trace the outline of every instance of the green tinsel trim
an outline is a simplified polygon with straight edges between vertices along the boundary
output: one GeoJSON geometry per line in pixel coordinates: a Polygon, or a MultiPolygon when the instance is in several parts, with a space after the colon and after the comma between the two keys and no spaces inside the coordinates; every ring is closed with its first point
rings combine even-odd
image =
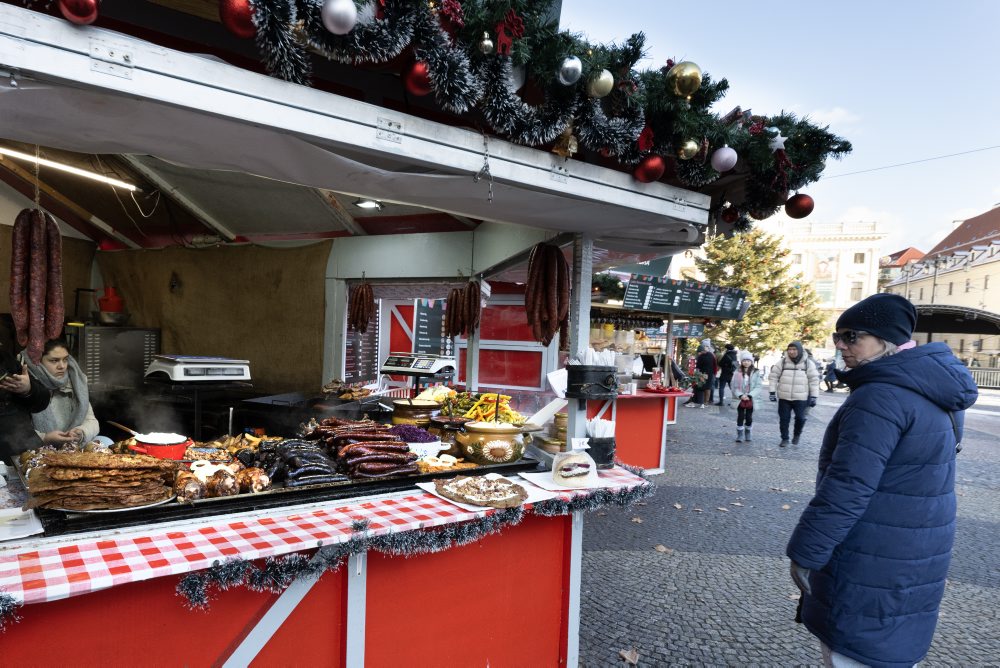
{"type": "MultiPolygon", "coordinates": [[[[365,520],[354,520],[351,528],[357,534],[345,542],[319,548],[311,559],[298,553],[265,559],[262,568],[251,561],[238,559],[217,563],[206,570],[190,573],[181,579],[176,590],[190,608],[208,608],[215,590],[223,591],[241,585],[253,590],[280,593],[298,578],[316,578],[329,571],[336,571],[350,555],[368,551],[406,557],[437,552],[475,542],[520,523],[525,518],[525,509],[520,507],[495,511],[466,522],[440,527],[374,536],[363,535],[370,525],[365,520]]],[[[627,507],[655,493],[655,487],[640,469],[618,463],[622,467],[648,481],[637,487],[619,490],[599,489],[568,501],[556,498],[533,504],[535,514],[548,517],[568,514],[580,510],[588,511],[611,505],[627,507]]]]}
{"type": "Polygon", "coordinates": [[[20,620],[20,616],[17,611],[23,604],[6,592],[0,592],[0,631],[6,630],[7,626],[20,620]]]}

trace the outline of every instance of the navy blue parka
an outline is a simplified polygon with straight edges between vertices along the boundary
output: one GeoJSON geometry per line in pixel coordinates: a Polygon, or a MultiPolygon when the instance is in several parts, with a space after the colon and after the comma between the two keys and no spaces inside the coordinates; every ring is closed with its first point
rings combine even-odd
{"type": "Polygon", "coordinates": [[[924,658],[932,641],[954,541],[956,508],[954,487],[956,434],[949,414],[954,417],[960,439],[965,410],[977,400],[978,392],[969,372],[944,343],[929,343],[837,374],[852,392],[832,419],[824,435],[815,495],[801,517],[785,552],[795,563],[810,569],[810,594],[803,594],[802,623],[831,649],[875,668],[909,668],[924,658]]]}

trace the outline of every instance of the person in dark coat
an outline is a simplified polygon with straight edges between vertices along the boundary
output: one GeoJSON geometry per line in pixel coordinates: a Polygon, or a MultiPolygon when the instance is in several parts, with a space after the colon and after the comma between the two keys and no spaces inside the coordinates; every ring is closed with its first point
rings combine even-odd
{"type": "Polygon", "coordinates": [[[704,339],[699,346],[695,366],[696,370],[702,372],[705,376],[704,383],[692,387],[694,395],[691,402],[684,405],[694,408],[703,408],[711,402],[711,396],[714,386],[717,363],[712,344],[710,339],[704,339]]]}
{"type": "Polygon", "coordinates": [[[915,307],[900,295],[876,294],[848,309],[839,317],[834,341],[848,368],[836,374],[852,390],[827,427],[820,454],[815,496],[801,516],[786,549],[795,583],[801,588],[801,618],[807,629],[821,640],[826,665],[844,665],[845,657],[875,668],[908,668],[925,658],[934,633],[953,546],[956,520],[955,457],[967,408],[975,403],[979,392],[968,371],[943,342],[917,346],[910,338],[916,319],[915,307]]]}
{"type": "Polygon", "coordinates": [[[824,382],[827,388],[825,392],[834,392],[834,385],[837,381],[836,374],[836,364],[834,359],[830,359],[827,363],[824,369],[824,382]]]}
{"type": "Polygon", "coordinates": [[[737,353],[734,344],[730,343],[726,345],[726,351],[718,363],[720,371],[718,386],[718,400],[717,405],[722,406],[724,402],[725,389],[731,383],[738,364],[737,353]]]}
{"type": "Polygon", "coordinates": [[[43,444],[34,429],[30,414],[44,410],[48,405],[51,395],[38,381],[29,375],[27,368],[18,363],[14,356],[6,350],[0,349],[0,391],[0,460],[10,461],[12,457],[26,450],[38,448],[43,444]]]}

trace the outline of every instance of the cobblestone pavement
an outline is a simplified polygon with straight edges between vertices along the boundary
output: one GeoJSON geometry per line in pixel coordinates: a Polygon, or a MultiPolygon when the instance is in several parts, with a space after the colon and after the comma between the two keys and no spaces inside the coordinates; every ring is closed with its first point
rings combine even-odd
{"type": "MultiPolygon", "coordinates": [[[[779,449],[776,405],[765,400],[755,416],[753,444],[735,444],[735,408],[681,409],[678,424],[669,427],[666,473],[653,477],[659,491],[643,506],[590,514],[585,518],[580,653],[583,667],[624,665],[618,651],[637,648],[640,666],[808,666],[821,665],[818,641],[794,620],[797,591],[790,579],[784,549],[800,513],[810,499],[823,429],[847,394],[824,393],[810,415],[800,445],[779,449]]],[[[937,631],[929,656],[920,666],[1000,666],[1000,440],[1000,393],[987,391],[975,410],[967,413],[964,448],[958,459],[959,516],[955,549],[937,631]]]]}

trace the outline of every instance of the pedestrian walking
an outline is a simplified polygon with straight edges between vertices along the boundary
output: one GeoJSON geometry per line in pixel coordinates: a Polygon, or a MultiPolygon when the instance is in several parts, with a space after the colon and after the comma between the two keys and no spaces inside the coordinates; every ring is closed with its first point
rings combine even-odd
{"type": "Polygon", "coordinates": [[[836,374],[836,364],[834,359],[829,359],[825,366],[824,373],[824,382],[826,386],[826,392],[834,392],[834,385],[837,381],[836,374]]]}
{"type": "Polygon", "coordinates": [[[726,351],[718,363],[719,368],[718,399],[717,405],[722,406],[724,402],[725,389],[728,387],[732,380],[738,364],[737,353],[734,344],[730,343],[725,345],[726,351]]]}
{"type": "Polygon", "coordinates": [[[838,318],[834,340],[847,368],[837,375],[852,391],[826,429],[820,454],[815,496],[804,511],[786,549],[793,579],[802,592],[801,618],[807,629],[821,640],[825,666],[910,667],[925,659],[934,633],[953,546],[956,519],[955,456],[961,437],[965,411],[979,396],[971,375],[943,342],[918,346],[910,338],[918,316],[912,303],[899,295],[875,294],[848,309],[838,318]]]}
{"type": "Polygon", "coordinates": [[[793,411],[795,416],[791,442],[798,445],[806,420],[807,408],[815,407],[819,389],[819,374],[814,364],[807,359],[800,341],[795,340],[789,344],[783,357],[772,368],[769,380],[770,401],[778,401],[779,424],[781,440],[779,445],[784,448],[789,442],[789,423],[793,411]]]}
{"type": "Polygon", "coordinates": [[[737,409],[737,435],[735,439],[737,443],[744,441],[752,442],[752,426],[754,405],[762,387],[761,375],[754,365],[753,355],[748,351],[739,352],[739,366],[735,373],[731,382],[731,396],[738,400],[737,409]]]}
{"type": "Polygon", "coordinates": [[[716,377],[717,364],[711,339],[704,339],[699,346],[695,364],[695,370],[700,372],[705,376],[702,383],[694,387],[694,395],[691,402],[685,405],[694,408],[704,408],[706,404],[710,403],[712,390],[716,377]]]}

